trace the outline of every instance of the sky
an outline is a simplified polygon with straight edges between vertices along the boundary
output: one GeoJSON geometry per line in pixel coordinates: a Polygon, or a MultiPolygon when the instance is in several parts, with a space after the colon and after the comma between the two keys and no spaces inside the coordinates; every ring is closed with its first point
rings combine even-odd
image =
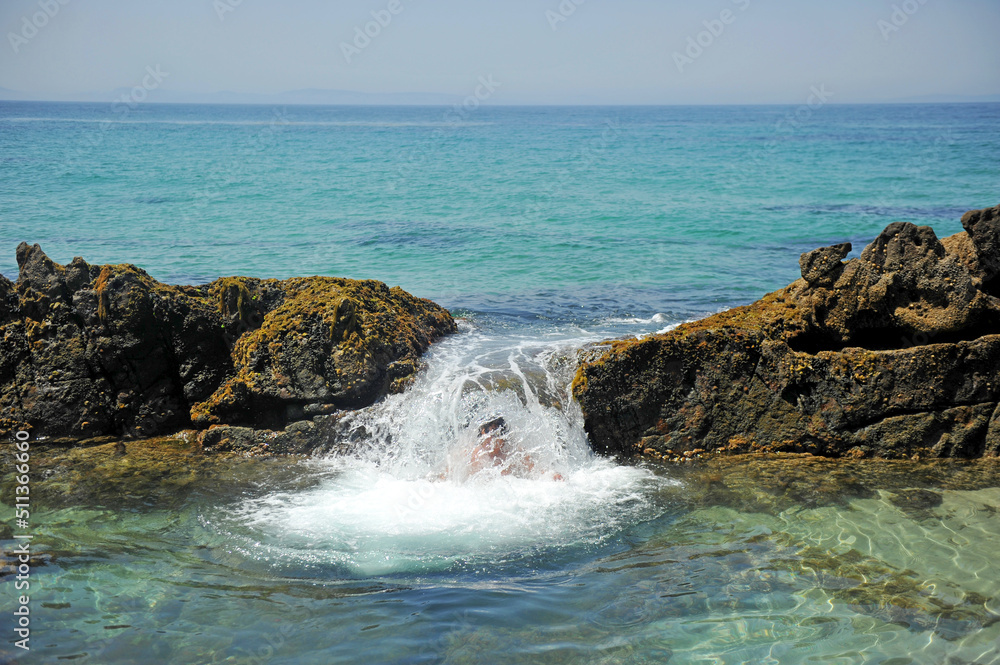
{"type": "Polygon", "coordinates": [[[432,93],[462,97],[479,93],[487,104],[741,104],[806,102],[814,89],[827,91],[832,102],[914,101],[937,96],[975,97],[1000,95],[1000,0],[496,0],[0,0],[0,86],[37,99],[64,99],[147,84],[166,100],[226,91],[267,94],[310,88],[387,94],[432,93]]]}

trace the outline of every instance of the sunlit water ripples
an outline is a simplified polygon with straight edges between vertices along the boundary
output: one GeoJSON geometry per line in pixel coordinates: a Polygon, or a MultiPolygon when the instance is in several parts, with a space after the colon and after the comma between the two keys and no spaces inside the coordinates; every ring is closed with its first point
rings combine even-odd
{"type": "Polygon", "coordinates": [[[77,479],[73,451],[32,452],[43,473],[33,478],[32,607],[38,662],[111,663],[568,663],[992,665],[1000,664],[1000,470],[992,462],[702,461],[667,467],[624,464],[592,455],[569,389],[579,348],[596,340],[646,335],[754,298],[797,277],[800,252],[851,239],[856,251],[890,221],[914,221],[951,234],[965,208],[995,205],[999,105],[827,107],[789,136],[773,130],[789,108],[487,109],[438,137],[443,110],[295,107],[272,133],[272,108],[145,105],[91,142],[105,105],[0,105],[0,243],[8,247],[0,271],[14,277],[14,244],[36,240],[60,262],[79,254],[96,262],[133,261],[167,282],[203,282],[229,273],[281,277],[311,273],[380,278],[448,305],[463,320],[461,333],[435,345],[410,390],[345,418],[350,454],[312,459],[204,459],[181,450],[165,470],[131,448],[125,457],[96,455],[77,479]],[[513,451],[499,466],[470,467],[480,424],[502,415],[513,451]]]}
{"type": "MultiPolygon", "coordinates": [[[[428,367],[410,390],[351,416],[359,445],[351,455],[294,462],[294,484],[271,463],[241,471],[249,481],[238,493],[205,481],[178,510],[63,507],[40,514],[38,548],[54,556],[37,574],[49,654],[99,662],[198,662],[208,653],[219,662],[327,663],[332,660],[411,663],[550,662],[627,663],[1000,663],[1000,568],[995,555],[1000,529],[1000,475],[994,466],[809,461],[761,462],[741,467],[718,462],[663,468],[621,465],[591,454],[582,435],[579,413],[565,400],[574,349],[609,332],[555,324],[540,325],[530,335],[488,317],[475,317],[428,355],[428,367]],[[470,475],[456,468],[483,418],[505,416],[521,445],[538,459],[539,472],[521,477],[491,467],[470,475]]],[[[639,335],[665,325],[661,316],[627,324],[639,335]]]]}

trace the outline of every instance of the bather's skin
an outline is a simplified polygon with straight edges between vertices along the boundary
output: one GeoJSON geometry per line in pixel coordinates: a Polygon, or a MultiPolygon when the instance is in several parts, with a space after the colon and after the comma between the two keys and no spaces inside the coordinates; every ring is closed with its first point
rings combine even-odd
{"type": "MultiPolygon", "coordinates": [[[[484,424],[479,428],[480,443],[475,446],[469,455],[469,471],[471,475],[491,466],[501,468],[500,475],[515,475],[519,477],[528,477],[535,468],[534,460],[522,449],[509,443],[504,437],[507,431],[507,426],[503,418],[499,417],[484,424]],[[516,458],[510,460],[511,454],[520,453],[516,458]]],[[[563,480],[561,474],[555,472],[552,476],[554,480],[563,480]]]]}

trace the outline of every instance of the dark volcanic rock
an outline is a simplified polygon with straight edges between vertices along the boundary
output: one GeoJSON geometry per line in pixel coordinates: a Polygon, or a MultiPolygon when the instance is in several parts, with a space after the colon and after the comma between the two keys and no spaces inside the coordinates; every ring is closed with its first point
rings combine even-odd
{"type": "Polygon", "coordinates": [[[296,421],[280,431],[258,429],[226,425],[214,426],[198,433],[198,444],[207,452],[235,452],[257,456],[271,454],[291,454],[346,453],[350,451],[351,436],[341,425],[341,414],[326,416],[318,416],[312,420],[296,421]]]}
{"type": "Polygon", "coordinates": [[[232,348],[233,373],[212,395],[192,407],[191,414],[195,422],[203,425],[219,423],[278,426],[288,421],[301,419],[325,405],[341,408],[356,408],[370,404],[388,392],[400,392],[419,368],[418,357],[436,337],[455,331],[454,321],[444,309],[379,282],[323,278],[297,278],[281,282],[231,278],[210,284],[209,292],[218,295],[230,328],[235,327],[239,335],[232,348]]]}
{"type": "Polygon", "coordinates": [[[1000,441],[1000,301],[984,289],[991,281],[992,262],[997,260],[996,209],[967,214],[962,221],[970,231],[939,241],[929,227],[892,223],[857,258],[843,263],[844,245],[805,253],[800,263],[804,278],[755,302],[647,339],[611,342],[605,352],[582,363],[574,383],[574,394],[584,410],[586,427],[597,450],[614,454],[648,454],[671,457],[695,450],[790,451],[830,455],[898,457],[922,451],[942,457],[998,455],[1000,441]]]}
{"type": "Polygon", "coordinates": [[[843,265],[842,261],[850,252],[852,248],[851,243],[843,243],[814,250],[801,255],[799,264],[802,276],[811,286],[828,286],[833,284],[839,277],[843,271],[843,265]]]}
{"type": "Polygon", "coordinates": [[[433,340],[456,329],[447,310],[379,282],[317,277],[280,281],[233,277],[199,287],[163,285],[132,264],[91,266],[78,257],[65,267],[52,262],[39,247],[22,243],[16,251],[20,273],[16,285],[0,276],[0,436],[14,429],[30,429],[34,436],[85,438],[103,435],[148,436],[197,425],[226,424],[280,428],[309,416],[368,405],[388,392],[401,390],[418,369],[418,357],[433,340]]]}
{"type": "Polygon", "coordinates": [[[978,268],[982,282],[982,288],[993,295],[1000,295],[997,279],[1000,274],[1000,205],[992,208],[968,212],[962,217],[961,221],[974,249],[975,264],[973,269],[978,268]]]}

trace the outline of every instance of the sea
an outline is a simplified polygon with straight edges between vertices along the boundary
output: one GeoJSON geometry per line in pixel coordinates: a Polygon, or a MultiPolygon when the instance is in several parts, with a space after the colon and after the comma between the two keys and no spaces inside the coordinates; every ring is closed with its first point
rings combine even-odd
{"type": "MultiPolygon", "coordinates": [[[[95,462],[82,451],[43,451],[33,467],[31,651],[18,649],[6,608],[0,657],[27,663],[353,663],[1000,664],[1000,476],[983,462],[709,461],[667,466],[594,456],[569,388],[581,350],[605,339],[642,337],[753,300],[798,278],[801,252],[850,241],[854,257],[890,222],[931,226],[940,238],[960,231],[963,212],[1000,204],[1000,104],[580,107],[298,106],[0,102],[0,273],[15,280],[17,243],[38,243],[53,260],[136,264],[164,283],[201,284],[229,274],[280,278],[327,275],[380,280],[446,306],[459,321],[459,333],[432,345],[425,369],[410,389],[347,417],[355,441],[351,454],[213,462],[186,454],[166,465],[134,448],[124,457],[95,462]],[[529,475],[461,469],[480,423],[503,416],[518,449],[534,461],[529,475]]],[[[13,515],[12,468],[5,468],[0,508],[13,515]]],[[[4,607],[14,608],[13,576],[4,577],[4,607]]],[[[7,552],[15,545],[10,526],[0,528],[7,552]]]]}

